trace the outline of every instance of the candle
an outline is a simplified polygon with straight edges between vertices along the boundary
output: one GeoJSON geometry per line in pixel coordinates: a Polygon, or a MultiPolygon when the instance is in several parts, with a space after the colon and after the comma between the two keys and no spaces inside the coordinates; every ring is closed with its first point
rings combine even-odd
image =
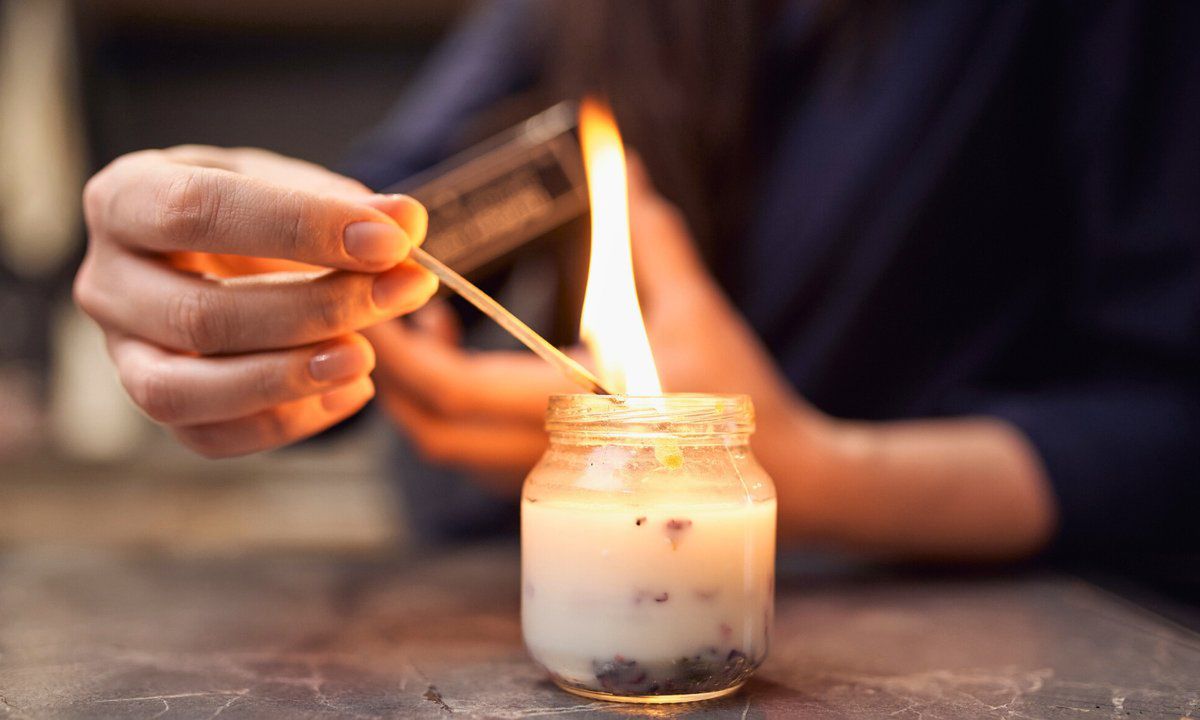
{"type": "Polygon", "coordinates": [[[581,320],[581,336],[591,353],[603,386],[623,396],[565,395],[551,397],[546,422],[551,444],[525,482],[522,501],[522,625],[527,648],[561,688],[587,697],[636,702],[684,702],[718,697],[736,691],[765,658],[771,621],[776,504],[774,486],[749,449],[754,413],[748,396],[663,394],[636,293],[631,248],[625,152],[613,116],[603,103],[588,99],[581,105],[580,136],[588,182],[592,230],[589,274],[581,320]]]}
{"type": "Polygon", "coordinates": [[[654,702],[687,701],[719,696],[736,690],[766,656],[772,608],[776,505],[772,483],[755,461],[746,444],[753,417],[748,399],[695,395],[664,396],[639,403],[582,395],[553,397],[547,423],[551,433],[551,447],[527,480],[522,501],[522,621],[527,649],[561,687],[589,697],[654,702]]]}

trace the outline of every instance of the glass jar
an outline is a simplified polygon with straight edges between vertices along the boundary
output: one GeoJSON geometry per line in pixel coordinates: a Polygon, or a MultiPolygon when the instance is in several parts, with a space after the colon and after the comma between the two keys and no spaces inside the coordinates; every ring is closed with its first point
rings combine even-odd
{"type": "Polygon", "coordinates": [[[748,442],[753,429],[753,408],[747,396],[673,394],[659,397],[563,395],[551,397],[546,424],[551,444],[524,484],[522,500],[522,624],[526,647],[562,689],[587,697],[634,702],[686,702],[722,696],[736,691],[765,658],[773,610],[776,503],[773,483],[752,455],[748,442]]]}

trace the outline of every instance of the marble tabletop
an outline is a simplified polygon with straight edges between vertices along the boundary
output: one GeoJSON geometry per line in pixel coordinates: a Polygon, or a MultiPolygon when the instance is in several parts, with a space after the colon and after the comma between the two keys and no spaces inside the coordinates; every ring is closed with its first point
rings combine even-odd
{"type": "Polygon", "coordinates": [[[0,718],[526,718],[694,717],[699,718],[960,718],[1200,717],[1200,637],[1074,577],[1047,574],[919,576],[877,571],[781,570],[772,654],[760,673],[736,696],[707,703],[650,708],[586,701],[552,687],[522,650],[518,616],[518,562],[514,546],[502,545],[395,557],[302,553],[265,553],[217,558],[96,549],[12,548],[0,551],[0,718]]]}

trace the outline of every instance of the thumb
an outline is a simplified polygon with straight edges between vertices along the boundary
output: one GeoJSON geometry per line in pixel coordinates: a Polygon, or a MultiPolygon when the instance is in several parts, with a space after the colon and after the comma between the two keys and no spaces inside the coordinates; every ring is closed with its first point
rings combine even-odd
{"type": "Polygon", "coordinates": [[[428,228],[428,213],[425,207],[418,201],[410,196],[399,194],[379,194],[367,196],[353,196],[354,201],[371,207],[384,213],[393,219],[409,237],[414,246],[420,246],[424,241],[428,228]]]}
{"type": "Polygon", "coordinates": [[[634,269],[642,299],[649,305],[659,305],[679,299],[686,299],[696,292],[709,292],[716,288],[716,284],[695,247],[691,233],[680,210],[657,192],[639,158],[631,154],[628,161],[630,221],[634,269]]]}

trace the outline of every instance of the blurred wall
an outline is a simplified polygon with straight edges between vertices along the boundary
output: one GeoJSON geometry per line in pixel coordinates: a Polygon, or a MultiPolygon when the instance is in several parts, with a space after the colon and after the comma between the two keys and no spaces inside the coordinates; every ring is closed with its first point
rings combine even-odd
{"type": "Polygon", "coordinates": [[[428,51],[464,7],[462,0],[295,0],[171,0],[90,0],[79,3],[83,73],[93,167],[129,150],[188,142],[260,146],[326,164],[337,163],[355,138],[384,114],[428,51]]]}

